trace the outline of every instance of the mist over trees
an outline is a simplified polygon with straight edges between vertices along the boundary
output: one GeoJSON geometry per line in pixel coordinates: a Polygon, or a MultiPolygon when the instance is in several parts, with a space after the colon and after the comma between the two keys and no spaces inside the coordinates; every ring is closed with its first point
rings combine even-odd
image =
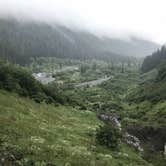
{"type": "Polygon", "coordinates": [[[136,55],[132,52],[136,52],[140,55],[146,55],[150,50],[154,50],[159,46],[154,43],[142,40],[132,39],[132,42],[123,41],[119,39],[103,38],[98,37],[88,32],[79,31],[75,31],[59,25],[50,25],[42,23],[32,22],[19,22],[14,19],[0,19],[0,57],[3,58],[8,59],[9,61],[23,65],[30,63],[31,58],[43,57],[74,58],[81,59],[94,58],[103,59],[107,60],[110,59],[114,61],[124,61],[125,56],[136,55]]]}
{"type": "Polygon", "coordinates": [[[166,47],[164,46],[159,50],[158,50],[155,52],[150,56],[146,57],[142,65],[142,69],[141,67],[142,72],[147,72],[155,68],[161,66],[159,65],[163,65],[166,64],[166,47]]]}

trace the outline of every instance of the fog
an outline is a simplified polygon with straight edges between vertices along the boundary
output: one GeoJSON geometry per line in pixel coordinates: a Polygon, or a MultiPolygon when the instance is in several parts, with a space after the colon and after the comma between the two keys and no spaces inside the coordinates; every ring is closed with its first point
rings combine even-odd
{"type": "Polygon", "coordinates": [[[58,23],[73,28],[84,30],[88,30],[96,34],[103,35],[108,35],[112,37],[128,38],[130,36],[135,36],[144,38],[160,43],[160,44],[165,43],[166,39],[166,9],[165,11],[166,1],[164,0],[0,0],[0,16],[3,17],[10,17],[8,16],[16,17],[23,20],[31,20],[31,19],[45,22],[50,23],[58,23]]]}

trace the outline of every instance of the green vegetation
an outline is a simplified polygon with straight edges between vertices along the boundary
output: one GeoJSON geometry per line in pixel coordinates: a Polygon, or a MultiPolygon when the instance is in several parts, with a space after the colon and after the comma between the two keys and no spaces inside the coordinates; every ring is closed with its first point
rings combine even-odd
{"type": "Polygon", "coordinates": [[[165,53],[165,46],[161,50],[155,53],[150,57],[145,59],[142,68],[143,70],[145,65],[145,67],[149,67],[150,72],[144,73],[141,77],[141,82],[134,88],[128,93],[127,98],[129,104],[124,106],[128,112],[124,112],[129,116],[123,119],[123,126],[125,126],[126,130],[141,139],[145,150],[144,153],[144,158],[152,163],[157,166],[164,166],[166,162],[164,158],[162,152],[163,154],[164,147],[166,140],[166,84],[165,79],[166,81],[166,71],[164,59],[166,54],[165,53]],[[155,66],[151,67],[146,64],[147,62],[155,66]],[[150,62],[153,61],[154,63],[150,62]]]}
{"type": "MultiPolygon", "coordinates": [[[[152,76],[146,77],[142,77],[142,78],[144,81],[137,87],[133,93],[129,95],[129,100],[134,102],[151,101],[153,103],[162,102],[166,100],[166,83],[165,81],[166,77],[166,73],[165,75],[166,70],[165,66],[166,65],[162,66],[158,69],[158,74],[157,72],[156,77],[155,75],[155,73],[151,79],[148,79],[152,76]]],[[[150,75],[154,73],[154,72],[152,73],[148,73],[145,75],[150,75]]]]}
{"type": "Polygon", "coordinates": [[[164,46],[159,50],[158,50],[155,52],[150,56],[146,57],[143,63],[141,68],[142,72],[147,72],[155,68],[158,68],[160,65],[165,64],[166,60],[166,47],[164,46]]]}
{"type": "MultiPolygon", "coordinates": [[[[138,102],[147,101],[145,100],[150,101],[153,103],[162,102],[166,100],[166,64],[164,60],[161,59],[164,58],[165,58],[166,52],[165,46],[163,46],[161,50],[151,56],[150,58],[154,59],[158,58],[160,61],[161,62],[155,61],[155,66],[151,69],[154,69],[144,74],[143,75],[141,79],[142,79],[142,81],[141,83],[133,93],[129,97],[130,101],[138,102]]],[[[144,62],[145,64],[142,65],[142,68],[144,68],[144,65],[148,66],[146,64],[146,61],[148,61],[148,57],[144,62]]],[[[149,62],[151,64],[152,64],[150,60],[149,62]]]]}
{"type": "Polygon", "coordinates": [[[76,32],[63,26],[56,25],[52,26],[42,23],[16,21],[15,19],[4,19],[0,18],[0,57],[8,61],[0,61],[0,165],[7,166],[143,166],[165,166],[166,160],[163,156],[164,145],[166,142],[166,47],[164,46],[159,50],[143,60],[127,56],[134,55],[144,55],[159,47],[157,44],[147,41],[132,37],[129,41],[104,37],[98,37],[90,33],[79,31],[76,32]],[[125,134],[140,140],[144,151],[139,153],[133,147],[126,144],[125,134]],[[47,86],[36,80],[42,74],[50,77],[52,81],[47,86]],[[97,118],[101,115],[116,115],[116,124],[112,123],[110,117],[102,122],[97,118]],[[121,126],[121,130],[115,127],[117,122],[121,126]],[[35,80],[33,76],[37,76],[35,80]]]}
{"type": "Polygon", "coordinates": [[[35,95],[40,92],[42,91],[42,85],[33,78],[29,72],[22,68],[18,66],[7,63],[2,61],[1,63],[0,61],[0,88],[3,89],[10,91],[12,91],[20,94],[24,96],[31,96],[35,95]]]}
{"type": "Polygon", "coordinates": [[[15,18],[0,18],[0,37],[1,35],[0,44],[0,57],[6,59],[7,59],[11,62],[27,66],[26,65],[31,63],[31,58],[47,57],[68,58],[79,59],[83,60],[86,59],[90,59],[111,60],[118,63],[123,61],[127,62],[128,56],[139,55],[147,55],[159,47],[158,44],[148,41],[137,38],[132,37],[131,42],[123,40],[105,37],[101,38],[91,33],[84,31],[76,31],[61,25],[55,24],[53,26],[42,22],[38,22],[30,21],[26,22],[14,19],[15,18]]]}
{"type": "Polygon", "coordinates": [[[53,58],[42,58],[33,58],[31,63],[26,69],[16,65],[2,62],[0,73],[0,87],[9,92],[0,91],[0,126],[0,145],[1,158],[11,165],[49,165],[49,164],[61,166],[71,165],[72,166],[95,166],[101,165],[106,166],[126,166],[130,165],[135,166],[150,165],[145,160],[151,163],[155,166],[164,166],[165,160],[162,155],[166,137],[165,125],[166,123],[166,114],[165,110],[166,106],[165,99],[166,90],[165,77],[165,68],[164,64],[148,72],[141,75],[139,74],[140,61],[132,58],[125,62],[119,62],[100,60],[80,60],[53,58]],[[121,117],[122,121],[122,136],[126,131],[134,135],[139,138],[144,149],[143,153],[139,154],[131,147],[127,145],[117,129],[110,125],[104,125],[96,116],[102,113],[112,113],[121,117]],[[55,81],[47,85],[43,85],[34,79],[31,75],[28,70],[32,73],[48,73],[55,77],[55,81]],[[107,77],[109,79],[103,82],[97,81],[107,77]],[[89,83],[83,86],[82,83],[89,83]],[[93,81],[98,82],[93,85],[93,81]],[[32,99],[38,102],[31,101],[32,99]]]}
{"type": "Polygon", "coordinates": [[[156,80],[158,82],[162,82],[166,81],[166,64],[163,64],[159,69],[158,74],[156,80]]]}
{"type": "Polygon", "coordinates": [[[89,111],[81,112],[78,110],[71,107],[67,107],[61,106],[57,107],[50,105],[36,103],[29,99],[20,98],[20,97],[14,94],[3,91],[0,91],[0,149],[1,161],[4,161],[6,165],[28,166],[32,165],[39,166],[51,165],[64,166],[68,165],[75,166],[112,166],[143,166],[141,165],[150,166],[147,162],[142,159],[136,152],[124,144],[120,144],[120,150],[115,152],[97,144],[96,145],[95,136],[96,130],[101,124],[94,113],[89,111]]]}
{"type": "Polygon", "coordinates": [[[17,93],[22,96],[31,98],[35,100],[37,102],[55,103],[55,104],[59,103],[63,104],[65,100],[63,97],[58,96],[56,93],[56,91],[53,91],[50,87],[46,86],[43,85],[34,78],[29,71],[24,68],[17,65],[14,65],[10,63],[3,61],[1,61],[0,64],[0,89],[3,89],[8,91],[17,93]]]}
{"type": "Polygon", "coordinates": [[[111,149],[118,149],[120,142],[121,137],[122,139],[122,135],[120,131],[120,130],[111,124],[107,124],[103,126],[99,126],[101,127],[97,130],[96,137],[97,142],[101,145],[105,145],[107,147],[111,149]]]}
{"type": "Polygon", "coordinates": [[[130,59],[130,65],[127,63],[122,64],[120,63],[112,63],[112,61],[104,61],[94,60],[88,61],[68,60],[53,58],[48,59],[44,58],[39,58],[32,63],[30,67],[31,71],[36,72],[41,72],[52,73],[55,78],[54,82],[48,85],[52,90],[56,92],[56,95],[61,97],[65,101],[63,102],[73,106],[77,106],[84,110],[88,109],[89,110],[98,111],[114,109],[114,110],[122,110],[120,102],[125,95],[127,89],[137,83],[139,78],[138,69],[140,62],[135,59],[130,59]],[[99,80],[106,77],[110,78],[110,79],[96,86],[91,86],[91,84],[77,88],[76,86],[81,84],[81,83],[90,81],[99,80]],[[81,71],[82,66],[85,67],[85,72],[81,71]],[[124,71],[122,72],[122,65],[124,71]]]}
{"type": "MultiPolygon", "coordinates": [[[[17,63],[22,65],[26,65],[31,63],[31,58],[48,57],[70,58],[83,59],[87,59],[96,58],[101,59],[100,56],[101,54],[103,58],[107,59],[112,57],[114,60],[125,59],[125,58],[117,53],[112,52],[106,45],[109,41],[106,41],[106,43],[96,36],[92,34],[84,32],[76,32],[64,26],[55,25],[53,26],[43,23],[28,22],[28,23],[23,22],[12,19],[4,19],[0,18],[0,34],[1,38],[0,53],[0,57],[8,60],[14,63],[17,63]]],[[[155,49],[157,45],[155,43],[151,43],[155,49]]]]}

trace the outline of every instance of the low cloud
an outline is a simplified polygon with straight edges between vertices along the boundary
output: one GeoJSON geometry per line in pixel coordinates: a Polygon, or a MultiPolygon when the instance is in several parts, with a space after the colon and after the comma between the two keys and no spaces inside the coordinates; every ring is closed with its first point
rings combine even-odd
{"type": "Polygon", "coordinates": [[[163,44],[166,40],[166,13],[165,8],[166,4],[165,0],[124,0],[84,0],[0,0],[0,14],[2,17],[7,16],[11,16],[16,17],[20,19],[26,20],[31,19],[39,21],[43,21],[49,23],[54,23],[54,22],[68,26],[72,28],[76,28],[81,29],[88,30],[96,34],[103,35],[109,35],[113,37],[121,37],[126,38],[130,36],[137,36],[149,39],[163,44]]]}

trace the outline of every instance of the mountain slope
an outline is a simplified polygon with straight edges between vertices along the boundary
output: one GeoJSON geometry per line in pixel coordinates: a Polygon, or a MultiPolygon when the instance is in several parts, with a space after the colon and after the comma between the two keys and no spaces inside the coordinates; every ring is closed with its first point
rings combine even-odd
{"type": "Polygon", "coordinates": [[[148,100],[154,102],[165,101],[166,97],[166,81],[165,83],[166,77],[166,49],[164,45],[161,49],[155,52],[150,56],[146,58],[145,59],[143,63],[141,68],[142,72],[147,72],[142,75],[142,80],[144,80],[140,86],[138,91],[135,99],[133,98],[135,100],[141,101],[148,100]],[[150,78],[152,79],[147,79],[150,78]]]}
{"type": "Polygon", "coordinates": [[[118,39],[114,39],[102,37],[98,37],[92,34],[87,32],[79,31],[72,30],[63,26],[57,25],[51,26],[43,23],[27,22],[20,22],[13,19],[0,19],[0,57],[6,58],[14,62],[25,65],[30,62],[30,57],[58,57],[65,58],[63,57],[74,58],[79,58],[83,59],[88,58],[99,58],[106,59],[111,58],[114,60],[124,59],[123,55],[132,56],[138,55],[143,56],[148,55],[159,47],[159,45],[148,41],[132,38],[131,41],[126,41],[118,39]]]}
{"type": "Polygon", "coordinates": [[[114,52],[127,56],[144,57],[150,54],[156,50],[156,49],[160,47],[161,46],[157,44],[150,41],[144,40],[145,39],[140,39],[136,37],[131,37],[131,38],[127,40],[115,39],[108,38],[104,38],[104,42],[108,49],[113,51],[114,52]]]}
{"type": "Polygon", "coordinates": [[[129,118],[126,123],[126,127],[128,131],[139,138],[143,143],[145,151],[145,159],[157,166],[165,166],[166,161],[163,156],[166,139],[166,64],[164,60],[166,53],[165,47],[162,47],[162,49],[153,54],[151,57],[146,58],[143,64],[142,69],[144,72],[149,71],[141,75],[140,80],[140,84],[134,88],[128,96],[129,101],[130,105],[129,118]]]}
{"type": "Polygon", "coordinates": [[[146,162],[134,151],[125,145],[122,145],[119,153],[110,150],[104,147],[97,145],[94,138],[96,129],[101,123],[96,117],[95,113],[89,112],[90,111],[81,112],[73,108],[61,106],[57,107],[44,104],[38,104],[28,99],[21,98],[16,95],[4,91],[0,91],[0,157],[0,161],[7,165],[23,165],[27,166],[32,165],[54,165],[62,166],[67,165],[78,166],[111,166],[129,165],[140,166],[144,165],[147,166],[151,166],[146,162]]]}
{"type": "Polygon", "coordinates": [[[147,72],[155,68],[157,68],[161,66],[159,65],[166,64],[166,48],[164,45],[163,47],[155,52],[150,56],[146,57],[143,63],[141,68],[142,72],[147,72]]]}

